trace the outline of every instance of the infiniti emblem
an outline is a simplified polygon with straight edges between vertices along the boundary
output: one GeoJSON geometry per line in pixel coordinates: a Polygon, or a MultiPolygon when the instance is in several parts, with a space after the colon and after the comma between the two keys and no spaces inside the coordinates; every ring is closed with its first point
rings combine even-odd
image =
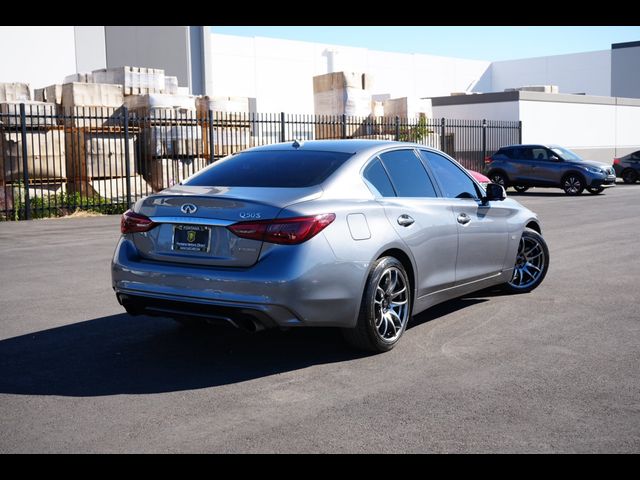
{"type": "Polygon", "coordinates": [[[198,207],[193,204],[187,203],[188,204],[183,204],[180,209],[184,214],[192,214],[196,212],[198,207]]]}

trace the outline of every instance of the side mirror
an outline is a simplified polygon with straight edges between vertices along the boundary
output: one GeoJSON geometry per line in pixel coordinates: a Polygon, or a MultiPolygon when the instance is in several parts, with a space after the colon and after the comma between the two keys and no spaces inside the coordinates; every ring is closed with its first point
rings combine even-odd
{"type": "Polygon", "coordinates": [[[496,183],[488,183],[486,186],[486,195],[482,198],[482,202],[485,206],[489,201],[502,201],[506,199],[506,193],[504,188],[500,185],[496,183]]]}
{"type": "Polygon", "coordinates": [[[551,155],[549,158],[550,161],[558,162],[561,161],[559,157],[555,155],[551,155]]]}

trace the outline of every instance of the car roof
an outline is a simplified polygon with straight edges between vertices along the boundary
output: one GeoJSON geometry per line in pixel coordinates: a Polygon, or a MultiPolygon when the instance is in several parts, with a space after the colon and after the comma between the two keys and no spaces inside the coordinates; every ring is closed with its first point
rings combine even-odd
{"type": "Polygon", "coordinates": [[[506,148],[537,148],[541,147],[548,148],[553,148],[560,147],[560,145],[554,144],[512,144],[514,145],[510,145],[501,147],[501,149],[506,148]]]}
{"type": "Polygon", "coordinates": [[[429,147],[412,143],[387,140],[353,139],[341,139],[337,140],[314,140],[304,141],[300,140],[254,147],[248,150],[253,151],[297,150],[304,151],[325,151],[349,153],[353,154],[372,149],[390,146],[407,146],[425,148],[429,147]]]}

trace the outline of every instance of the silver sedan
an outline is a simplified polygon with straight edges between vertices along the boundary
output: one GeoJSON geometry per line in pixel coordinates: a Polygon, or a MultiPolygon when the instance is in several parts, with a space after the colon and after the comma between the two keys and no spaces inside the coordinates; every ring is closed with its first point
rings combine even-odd
{"type": "Polygon", "coordinates": [[[253,148],[218,161],[178,185],[142,199],[121,217],[121,235],[112,262],[112,284],[119,301],[130,314],[162,315],[189,324],[200,321],[225,323],[248,330],[308,326],[341,327],[347,340],[357,348],[379,352],[391,350],[402,335],[411,316],[441,302],[498,284],[513,293],[530,292],[542,282],[549,268],[549,253],[537,215],[505,195],[503,187],[491,183],[484,189],[456,161],[441,152],[417,144],[366,140],[338,140],[284,143],[253,148]]]}

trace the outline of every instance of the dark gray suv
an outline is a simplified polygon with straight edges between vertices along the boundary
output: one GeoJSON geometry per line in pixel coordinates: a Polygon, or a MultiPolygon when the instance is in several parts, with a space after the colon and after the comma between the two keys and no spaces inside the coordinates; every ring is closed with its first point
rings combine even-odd
{"type": "Polygon", "coordinates": [[[605,188],[615,186],[616,175],[614,170],[611,166],[601,163],[585,160],[572,151],[557,145],[537,145],[513,145],[500,148],[495,154],[485,159],[485,173],[492,182],[500,184],[506,188],[511,185],[519,192],[524,192],[530,187],[554,187],[561,188],[569,195],[580,195],[585,188],[592,194],[601,193],[605,188]]]}

